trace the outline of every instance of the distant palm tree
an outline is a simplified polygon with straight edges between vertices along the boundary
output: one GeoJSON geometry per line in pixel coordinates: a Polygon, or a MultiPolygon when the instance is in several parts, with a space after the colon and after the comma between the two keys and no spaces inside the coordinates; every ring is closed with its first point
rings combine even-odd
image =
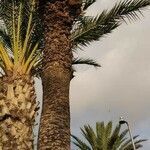
{"type": "Polygon", "coordinates": [[[0,3],[0,19],[3,20],[4,26],[6,28],[0,27],[0,74],[1,72],[0,81],[0,141],[0,150],[33,150],[33,141],[34,137],[33,132],[34,123],[37,110],[36,97],[34,85],[34,79],[33,77],[37,75],[37,70],[40,65],[41,53],[40,49],[41,45],[40,41],[41,37],[37,28],[40,21],[36,18],[37,14],[35,0],[28,0],[30,1],[22,0],[2,0],[0,3]]]}
{"type": "Polygon", "coordinates": [[[39,0],[40,11],[43,25],[44,29],[44,36],[45,46],[43,52],[44,55],[42,71],[43,97],[43,110],[42,112],[39,139],[39,149],[49,149],[54,150],[58,149],[65,150],[70,150],[70,115],[69,96],[70,82],[73,76],[73,71],[72,65],[77,64],[87,64],[97,66],[101,66],[94,61],[90,59],[79,58],[73,56],[73,52],[80,48],[84,48],[89,45],[94,41],[99,41],[103,37],[110,33],[120,25],[127,18],[132,21],[138,18],[142,8],[150,5],[150,0],[123,0],[115,4],[115,5],[112,9],[103,11],[95,17],[96,16],[86,16],[86,11],[90,6],[96,2],[96,0],[39,0]]]}
{"type": "MultiPolygon", "coordinates": [[[[126,137],[128,132],[128,129],[121,131],[121,127],[122,126],[118,125],[113,129],[112,125],[112,121],[111,120],[108,124],[104,125],[104,122],[97,122],[96,125],[96,130],[95,130],[89,125],[85,125],[84,128],[81,128],[82,135],[84,136],[84,139],[82,140],[79,138],[73,135],[72,134],[73,139],[73,143],[76,145],[79,150],[133,150],[133,146],[132,145],[131,140],[126,137]]],[[[142,142],[146,141],[146,139],[135,140],[138,136],[134,136],[135,144],[136,149],[141,148],[142,146],[142,142]]]]}

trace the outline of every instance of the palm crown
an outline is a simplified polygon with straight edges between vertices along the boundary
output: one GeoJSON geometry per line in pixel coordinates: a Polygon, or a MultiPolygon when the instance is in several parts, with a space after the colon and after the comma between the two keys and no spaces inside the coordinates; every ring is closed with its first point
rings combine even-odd
{"type": "Polygon", "coordinates": [[[1,39],[0,42],[0,58],[1,62],[0,66],[5,74],[9,72],[13,72],[14,76],[16,74],[30,74],[31,70],[36,68],[39,62],[41,53],[40,51],[41,41],[40,35],[38,35],[39,24],[39,20],[37,16],[37,13],[35,0],[29,0],[28,2],[23,0],[18,1],[18,0],[5,0],[0,2],[0,16],[4,22],[6,29],[1,27],[0,32],[1,39]]]}
{"type": "MultiPolygon", "coordinates": [[[[122,126],[118,125],[113,129],[112,127],[112,123],[111,120],[108,124],[104,125],[104,122],[97,122],[96,125],[96,133],[94,130],[90,125],[85,125],[84,128],[81,128],[81,132],[84,137],[85,141],[85,142],[79,138],[73,135],[72,134],[73,139],[73,143],[81,150],[132,150],[133,148],[131,141],[131,140],[126,138],[128,131],[128,129],[121,131],[121,127],[122,126]]],[[[142,142],[146,141],[146,139],[142,139],[138,140],[135,139],[139,136],[134,136],[135,144],[137,150],[138,148],[142,147],[141,141],[142,142]]]]}

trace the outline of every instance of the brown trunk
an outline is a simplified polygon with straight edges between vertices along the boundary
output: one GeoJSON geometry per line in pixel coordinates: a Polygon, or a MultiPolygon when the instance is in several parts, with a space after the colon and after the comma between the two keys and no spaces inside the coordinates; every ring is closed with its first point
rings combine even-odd
{"type": "Polygon", "coordinates": [[[22,76],[15,78],[14,79],[11,75],[9,76],[5,76],[1,78],[1,80],[0,87],[1,85],[0,94],[0,150],[32,150],[33,148],[33,140],[34,138],[33,133],[33,129],[35,117],[36,110],[37,108],[36,103],[36,99],[34,87],[34,83],[33,79],[28,76],[22,76]]]}
{"type": "Polygon", "coordinates": [[[71,1],[63,0],[53,0],[50,2],[41,1],[40,6],[42,6],[44,29],[45,47],[44,51],[43,70],[42,80],[43,84],[43,109],[42,113],[40,129],[39,138],[39,150],[70,150],[70,119],[69,98],[69,91],[70,81],[72,77],[72,53],[71,49],[72,47],[72,43],[69,38],[72,27],[73,22],[75,18],[79,15],[80,11],[80,7],[79,3],[71,1]]]}
{"type": "Polygon", "coordinates": [[[49,72],[49,70],[44,74],[43,72],[43,88],[44,94],[43,98],[44,98],[43,108],[41,120],[40,133],[40,139],[39,148],[42,150],[48,149],[53,150],[61,150],[59,149],[69,150],[70,148],[70,121],[69,100],[69,92],[70,74],[69,70],[68,70],[64,68],[64,69],[60,66],[55,66],[55,64],[53,64],[52,68],[49,72]]]}

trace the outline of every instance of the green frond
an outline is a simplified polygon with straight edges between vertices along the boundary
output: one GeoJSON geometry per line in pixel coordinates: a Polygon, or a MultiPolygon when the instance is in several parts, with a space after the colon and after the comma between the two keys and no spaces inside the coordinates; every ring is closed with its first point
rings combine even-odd
{"type": "Polygon", "coordinates": [[[119,135],[120,139],[122,139],[127,135],[128,131],[128,129],[123,130],[125,131],[121,131],[123,132],[119,135]]]}
{"type": "Polygon", "coordinates": [[[12,49],[10,35],[9,37],[7,33],[4,29],[0,29],[0,42],[1,42],[5,45],[3,46],[7,46],[5,47],[11,50],[12,49]]]}
{"type": "Polygon", "coordinates": [[[13,63],[10,56],[9,55],[6,50],[3,44],[3,43],[0,42],[0,59],[2,60],[5,67],[5,70],[7,70],[11,71],[13,67],[13,63]]]}
{"type": "Polygon", "coordinates": [[[39,57],[39,55],[37,55],[33,58],[31,59],[33,60],[31,60],[29,65],[27,69],[26,68],[25,73],[30,74],[31,71],[34,66],[38,61],[39,57]]]}
{"type": "Polygon", "coordinates": [[[93,60],[88,58],[89,59],[77,58],[73,60],[72,64],[74,65],[83,64],[87,65],[91,65],[95,67],[101,67],[97,62],[93,60]]]}
{"type": "Polygon", "coordinates": [[[108,124],[106,126],[106,136],[109,137],[111,136],[112,128],[112,121],[108,122],[108,124]]]}
{"type": "Polygon", "coordinates": [[[140,144],[146,141],[148,141],[148,139],[141,139],[136,141],[135,140],[135,145],[136,149],[142,148],[143,146],[144,145],[140,144]]]}
{"type": "MultiPolygon", "coordinates": [[[[142,143],[146,141],[147,141],[147,139],[143,139],[135,140],[140,136],[138,135],[137,135],[133,137],[135,145],[135,146],[137,149],[143,147],[142,143]]],[[[127,139],[124,143],[123,141],[122,144],[120,148],[120,149],[129,150],[133,147],[132,144],[132,142],[130,138],[128,141],[127,139]]]]}
{"type": "Polygon", "coordinates": [[[94,17],[89,17],[87,16],[82,18],[82,21],[80,25],[72,32],[71,37],[72,41],[74,42],[74,46],[86,46],[90,44],[90,43],[94,41],[98,41],[100,37],[101,37],[106,34],[111,33],[112,30],[119,26],[119,23],[113,20],[110,22],[105,23],[106,12],[104,11],[101,15],[94,17]]]}
{"type": "Polygon", "coordinates": [[[6,74],[6,69],[4,68],[6,68],[2,59],[0,59],[0,68],[3,70],[0,71],[0,75],[2,75],[6,74]]]}
{"type": "Polygon", "coordinates": [[[79,148],[83,150],[92,150],[87,144],[77,137],[73,135],[71,135],[74,141],[73,140],[73,144],[74,144],[79,148]]]}
{"type": "Polygon", "coordinates": [[[105,128],[105,146],[108,150],[108,144],[109,144],[112,131],[112,121],[109,121],[105,128]]]}
{"type": "Polygon", "coordinates": [[[101,138],[102,134],[105,129],[104,124],[104,122],[96,122],[96,130],[97,138],[101,138]]]}
{"type": "Polygon", "coordinates": [[[40,22],[38,17],[36,16],[38,15],[35,0],[26,1],[24,0],[5,0],[0,2],[0,18],[3,20],[6,27],[6,31],[1,29],[0,32],[0,44],[2,45],[0,51],[1,51],[0,56],[2,60],[3,62],[4,60],[5,69],[14,72],[19,72],[19,74],[28,74],[32,73],[32,70],[38,70],[34,67],[37,67],[40,59],[41,59],[41,52],[42,34],[38,31],[42,29],[39,26],[40,22]]]}
{"type": "Polygon", "coordinates": [[[83,9],[82,7],[83,11],[84,11],[94,3],[97,1],[95,0],[82,0],[83,9]]]}
{"type": "MultiPolygon", "coordinates": [[[[131,139],[126,140],[123,144],[122,142],[121,148],[123,149],[127,147],[132,144],[131,141],[131,139]]],[[[134,140],[139,136],[137,135],[133,137],[134,140]]]]}
{"type": "Polygon", "coordinates": [[[128,129],[124,129],[126,130],[122,131],[120,135],[118,135],[121,143],[122,143],[127,140],[126,136],[128,132],[128,129]]]}
{"type": "Polygon", "coordinates": [[[83,129],[81,129],[83,135],[88,142],[92,148],[93,149],[95,149],[97,146],[96,140],[96,136],[94,132],[94,131],[91,126],[87,125],[85,125],[83,129]]]}
{"type": "Polygon", "coordinates": [[[131,21],[138,19],[139,19],[139,15],[141,15],[141,10],[145,7],[150,5],[150,1],[148,0],[123,0],[125,1],[121,1],[114,6],[111,10],[104,10],[101,14],[96,16],[96,17],[81,16],[79,17],[79,21],[77,21],[77,25],[72,32],[71,38],[74,43],[75,47],[78,45],[82,46],[86,46],[90,44],[93,41],[97,41],[102,37],[107,34],[110,33],[120,25],[125,19],[126,18],[131,21]]]}
{"type": "MultiPolygon", "coordinates": [[[[41,76],[42,70],[42,56],[40,56],[36,63],[35,63],[33,68],[31,70],[31,74],[38,78],[42,77],[41,76]]],[[[41,53],[41,55],[42,55],[42,54],[41,53]]]]}
{"type": "Polygon", "coordinates": [[[119,137],[119,135],[121,127],[120,125],[117,125],[114,130],[113,130],[110,138],[109,139],[108,147],[112,148],[112,150],[115,150],[116,148],[116,147],[120,146],[121,141],[119,137]]]}
{"type": "MultiPolygon", "coordinates": [[[[136,149],[142,148],[143,147],[142,143],[148,140],[137,140],[135,141],[134,141],[136,149]]],[[[130,144],[125,147],[124,150],[130,150],[134,147],[133,146],[131,142],[130,140],[130,144]]]]}

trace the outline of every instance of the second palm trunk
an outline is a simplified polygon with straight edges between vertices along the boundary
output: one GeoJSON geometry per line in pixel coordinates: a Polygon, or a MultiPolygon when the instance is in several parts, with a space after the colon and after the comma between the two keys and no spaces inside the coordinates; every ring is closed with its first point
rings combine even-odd
{"type": "Polygon", "coordinates": [[[64,0],[60,1],[61,0],[56,0],[54,1],[41,1],[40,4],[41,8],[44,31],[45,47],[43,53],[44,53],[43,66],[42,83],[43,81],[43,109],[42,113],[40,129],[39,138],[39,149],[44,150],[48,149],[53,150],[70,150],[70,115],[69,96],[69,92],[70,82],[72,78],[72,57],[73,59],[72,50],[72,41],[70,40],[70,36],[74,20],[80,13],[80,6],[79,2],[75,1],[64,0]]]}

